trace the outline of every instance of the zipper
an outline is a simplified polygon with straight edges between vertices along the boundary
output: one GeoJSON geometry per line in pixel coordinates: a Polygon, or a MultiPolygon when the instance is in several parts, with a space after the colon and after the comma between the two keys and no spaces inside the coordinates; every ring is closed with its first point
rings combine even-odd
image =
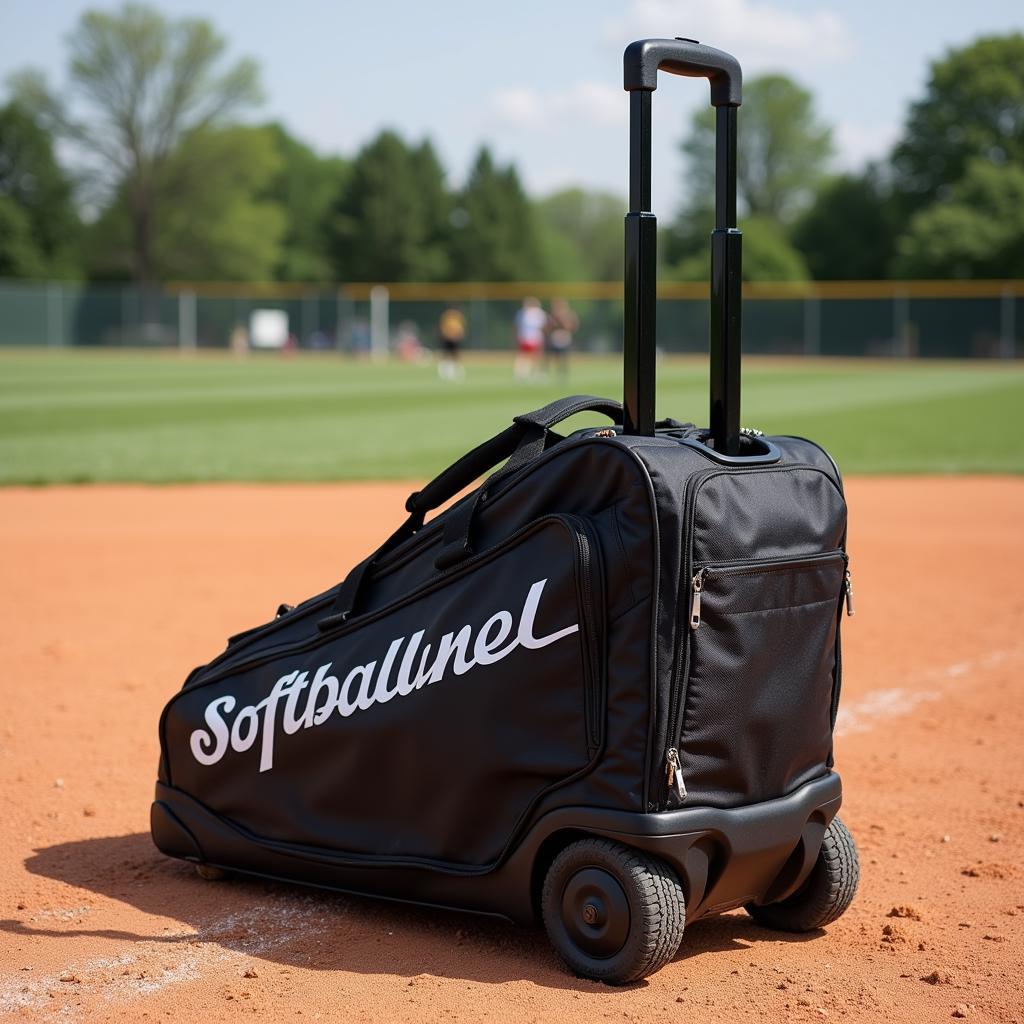
{"type": "Polygon", "coordinates": [[[701,597],[703,589],[703,581],[707,571],[706,569],[701,569],[694,576],[691,583],[690,627],[695,630],[699,627],[701,619],[701,597]]]}
{"type": "Polygon", "coordinates": [[[672,747],[667,751],[666,760],[666,774],[667,786],[670,791],[674,785],[681,801],[685,802],[687,794],[681,768],[681,764],[677,748],[672,747]]]}
{"type": "MultiPolygon", "coordinates": [[[[677,780],[678,750],[672,745],[679,730],[674,726],[680,714],[681,694],[680,681],[687,678],[689,663],[689,630],[684,630],[680,621],[677,633],[683,652],[677,657],[677,668],[670,687],[666,738],[669,745],[665,753],[664,768],[666,783],[666,794],[670,794],[673,782],[677,780]],[[674,755],[676,767],[671,763],[674,755]]],[[[687,480],[684,488],[683,503],[685,517],[683,550],[684,574],[688,572],[690,563],[690,552],[696,492],[703,481],[722,472],[713,468],[695,474],[687,480]]],[[[678,782],[682,783],[682,773],[678,771],[678,782]]],[[[686,791],[676,788],[680,796],[686,791]]]]}
{"type": "Polygon", "coordinates": [[[222,664],[237,655],[255,640],[272,633],[284,625],[293,625],[301,618],[322,608],[330,607],[335,597],[333,590],[310,598],[293,608],[285,615],[277,614],[274,619],[234,634],[228,638],[225,649],[204,665],[203,670],[222,664]],[[299,616],[293,614],[297,609],[299,616]],[[288,622],[283,621],[287,617],[288,622]]]}
{"type": "Polygon", "coordinates": [[[847,565],[844,574],[844,597],[847,617],[852,617],[855,613],[853,598],[852,578],[847,558],[847,565]]]}
{"type": "MultiPolygon", "coordinates": [[[[228,649],[233,647],[237,649],[237,645],[248,638],[273,626],[286,615],[290,615],[298,606],[285,603],[280,603],[273,619],[239,632],[228,637],[224,655],[228,649]]],[[[310,610],[315,603],[325,603],[326,599],[322,594],[306,601],[304,611],[310,610]]]]}

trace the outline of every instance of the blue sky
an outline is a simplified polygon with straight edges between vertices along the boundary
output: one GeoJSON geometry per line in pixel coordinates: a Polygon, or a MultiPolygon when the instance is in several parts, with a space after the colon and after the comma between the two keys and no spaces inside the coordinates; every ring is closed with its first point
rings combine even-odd
{"type": "MultiPolygon", "coordinates": [[[[630,39],[654,35],[689,36],[736,53],[748,74],[782,69],[814,92],[821,116],[835,128],[836,167],[854,167],[885,153],[900,129],[909,102],[923,91],[928,61],[980,34],[1024,29],[1022,0],[973,0],[968,4],[946,0],[861,0],[857,3],[786,0],[521,0],[514,4],[442,0],[414,3],[407,0],[283,0],[161,0],[156,5],[168,13],[208,16],[230,41],[230,53],[258,58],[268,99],[260,115],[278,118],[320,151],[352,153],[384,125],[413,138],[430,135],[456,184],[463,176],[478,144],[486,140],[502,159],[514,159],[529,189],[539,194],[572,183],[625,192],[627,100],[621,89],[621,50],[630,39]]],[[[65,61],[65,41],[82,10],[114,4],[76,0],[1,0],[0,5],[0,80],[24,65],[42,66],[59,85],[65,61]]],[[[676,148],[693,110],[708,100],[704,84],[664,77],[656,95],[654,209],[669,216],[684,196],[683,164],[676,148]]]]}

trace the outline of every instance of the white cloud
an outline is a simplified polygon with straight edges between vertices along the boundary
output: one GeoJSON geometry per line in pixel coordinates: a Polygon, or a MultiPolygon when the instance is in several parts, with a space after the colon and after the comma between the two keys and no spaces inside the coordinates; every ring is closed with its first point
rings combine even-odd
{"type": "Polygon", "coordinates": [[[528,87],[516,87],[499,90],[492,96],[491,106],[499,120],[511,126],[546,129],[559,127],[559,119],[581,120],[600,125],[620,125],[626,123],[628,112],[627,96],[620,87],[593,81],[580,81],[561,91],[542,91],[528,87]]]}
{"type": "Polygon", "coordinates": [[[543,107],[540,94],[536,90],[525,87],[501,89],[492,96],[491,104],[495,113],[499,119],[508,124],[533,127],[543,121],[543,107]]]}
{"type": "Polygon", "coordinates": [[[897,122],[875,121],[869,124],[861,122],[841,121],[836,127],[834,135],[837,153],[837,164],[841,169],[849,171],[860,171],[869,161],[881,159],[888,154],[900,136],[902,126],[897,122]]]}
{"type": "Polygon", "coordinates": [[[684,35],[736,54],[744,68],[759,69],[789,67],[799,76],[799,62],[819,64],[845,59],[854,52],[855,46],[851,30],[839,14],[824,10],[797,12],[786,10],[767,0],[631,0],[627,14],[605,24],[605,37],[614,42],[635,38],[684,35]]]}

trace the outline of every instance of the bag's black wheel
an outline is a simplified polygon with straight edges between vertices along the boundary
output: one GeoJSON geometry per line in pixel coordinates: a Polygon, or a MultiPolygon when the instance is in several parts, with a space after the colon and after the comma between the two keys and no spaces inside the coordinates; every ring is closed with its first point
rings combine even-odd
{"type": "Polygon", "coordinates": [[[762,905],[748,904],[746,909],[753,919],[764,926],[779,930],[799,932],[813,931],[831,923],[844,913],[851,903],[857,890],[860,873],[859,860],[853,837],[837,816],[827,828],[816,862],[807,880],[797,892],[780,902],[762,905]]]}
{"type": "Polygon", "coordinates": [[[209,881],[219,881],[224,880],[230,877],[229,872],[213,865],[205,863],[197,863],[195,866],[197,874],[203,879],[209,881]]]}
{"type": "Polygon", "coordinates": [[[560,852],[547,872],[542,893],[542,915],[552,945],[571,970],[580,975],[614,984],[623,984],[641,979],[666,964],[675,955],[683,935],[685,920],[684,892],[678,878],[667,864],[636,850],[608,840],[594,838],[575,841],[560,852]]]}

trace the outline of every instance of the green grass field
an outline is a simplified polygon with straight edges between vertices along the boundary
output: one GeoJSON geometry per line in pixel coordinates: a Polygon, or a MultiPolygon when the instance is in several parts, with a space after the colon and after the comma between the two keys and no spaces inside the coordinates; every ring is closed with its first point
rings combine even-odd
{"type": "MultiPolygon", "coordinates": [[[[464,382],[439,381],[433,365],[369,364],[329,355],[288,358],[110,352],[13,350],[0,353],[0,484],[119,481],[421,479],[436,472],[468,448],[507,425],[514,414],[542,405],[562,393],[620,394],[620,363],[614,359],[577,359],[567,387],[556,382],[516,383],[508,359],[471,361],[464,382]]],[[[766,431],[809,436],[829,447],[847,473],[1024,472],[1024,365],[1010,364],[749,359],[745,365],[743,423],[766,431]]],[[[659,414],[706,422],[706,362],[695,359],[666,360],[659,370],[659,414]]]]}

